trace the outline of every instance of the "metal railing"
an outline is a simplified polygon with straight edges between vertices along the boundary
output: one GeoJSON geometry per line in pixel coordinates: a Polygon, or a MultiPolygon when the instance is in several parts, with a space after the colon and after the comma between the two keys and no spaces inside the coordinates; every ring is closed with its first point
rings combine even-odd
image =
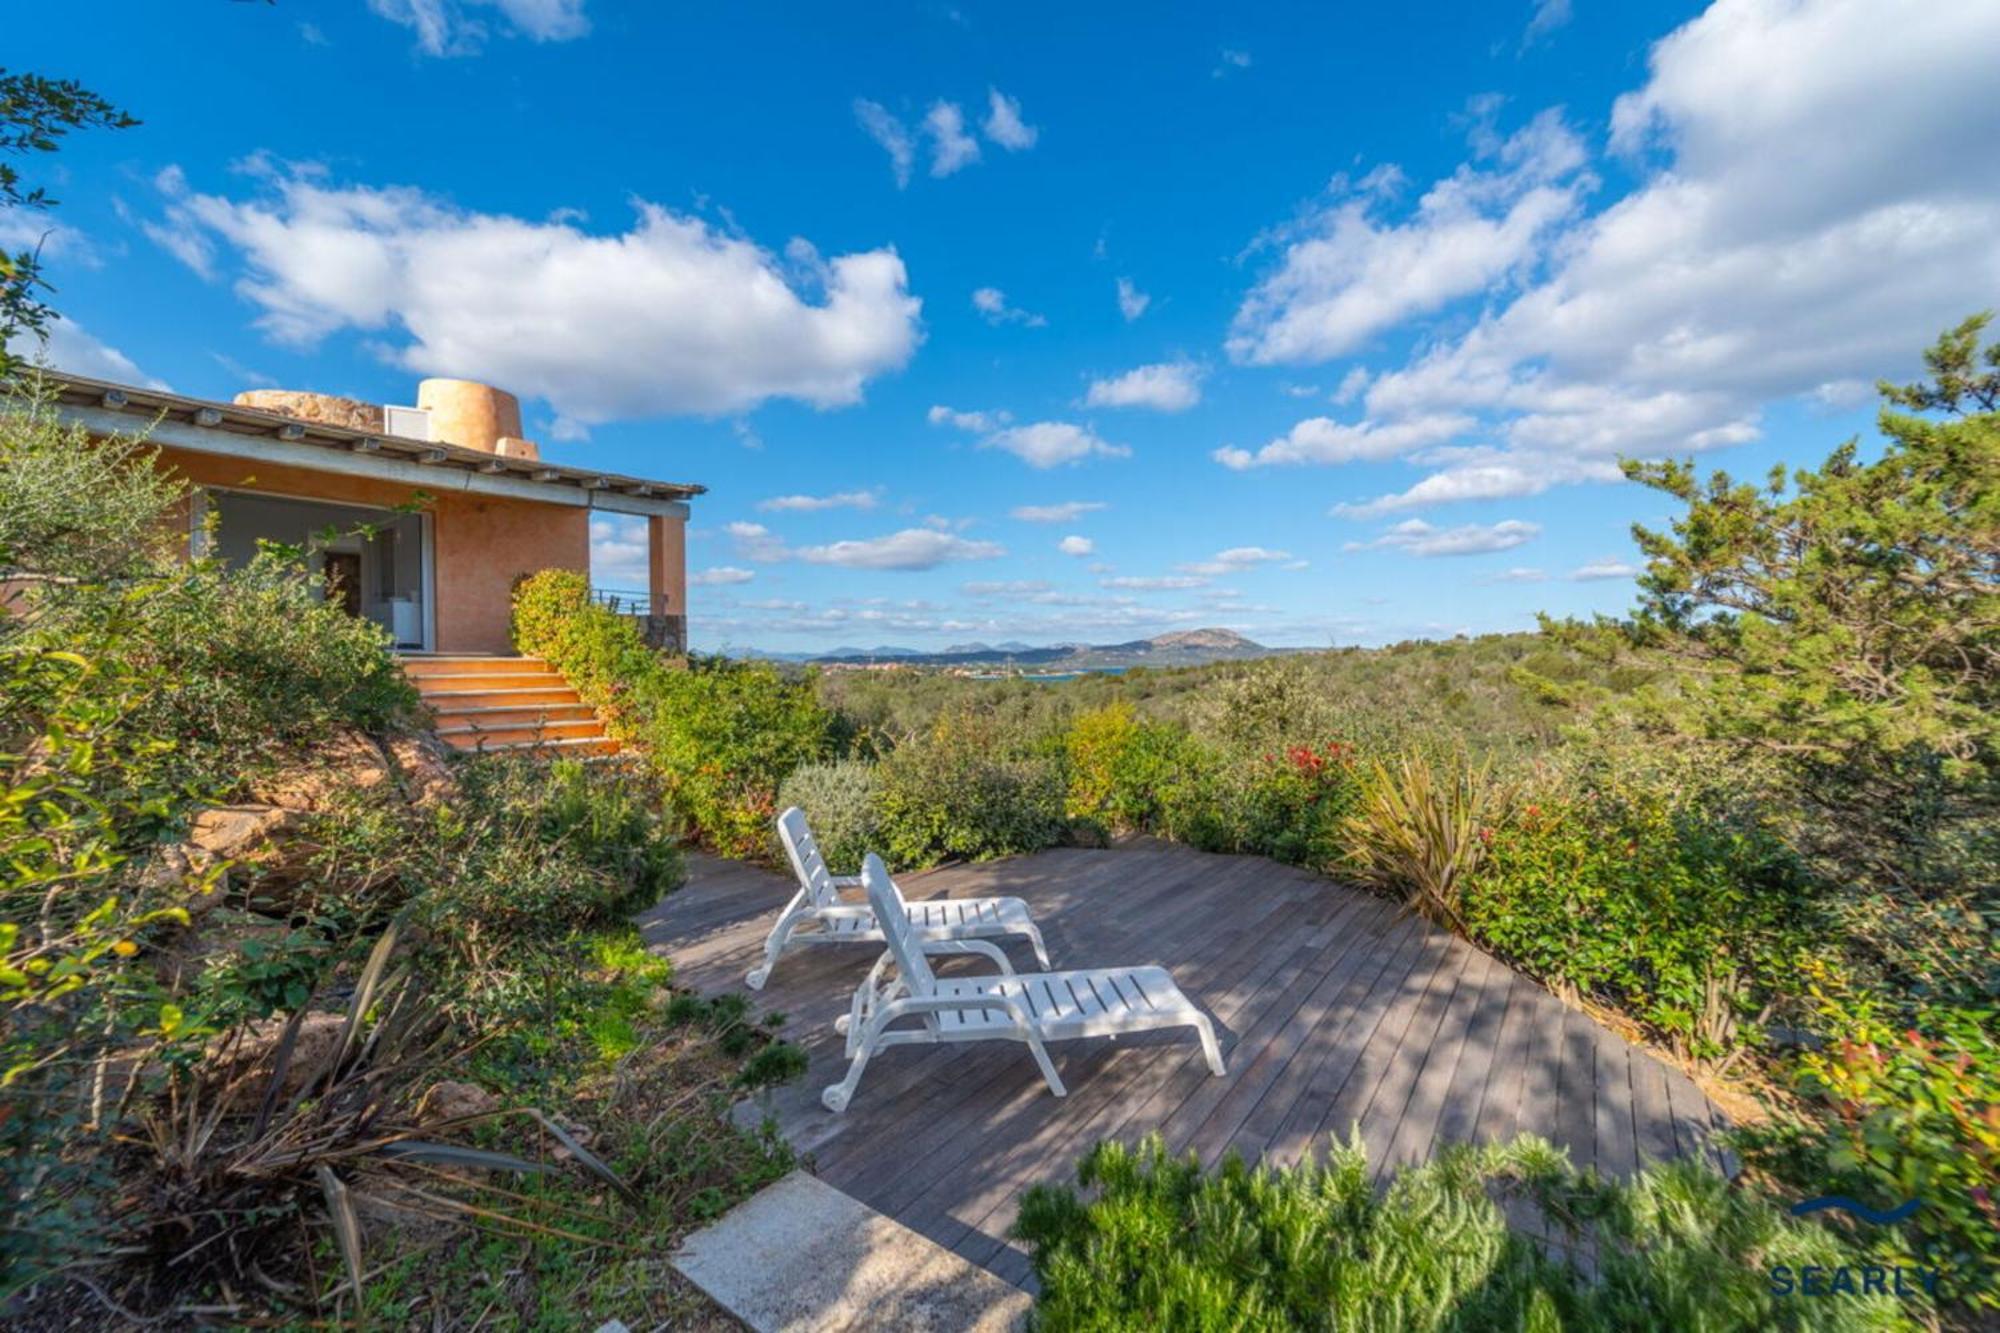
{"type": "Polygon", "coordinates": [[[639,616],[668,613],[667,599],[663,594],[658,598],[656,606],[654,595],[644,590],[601,587],[594,585],[589,589],[592,602],[606,607],[616,613],[639,616]]]}
{"type": "Polygon", "coordinates": [[[646,591],[592,586],[590,592],[591,600],[617,614],[628,616],[637,621],[648,646],[666,652],[677,654],[686,651],[686,615],[673,612],[665,595],[656,596],[646,591]]]}

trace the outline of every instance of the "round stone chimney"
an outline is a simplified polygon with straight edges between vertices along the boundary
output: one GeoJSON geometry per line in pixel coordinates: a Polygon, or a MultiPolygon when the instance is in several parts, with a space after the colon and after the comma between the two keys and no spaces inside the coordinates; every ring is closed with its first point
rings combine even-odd
{"type": "Polygon", "coordinates": [[[510,393],[491,386],[467,380],[436,378],[421,380],[417,390],[417,406],[429,412],[433,440],[492,453],[502,439],[519,439],[522,435],[522,420],[518,399],[510,393]]]}

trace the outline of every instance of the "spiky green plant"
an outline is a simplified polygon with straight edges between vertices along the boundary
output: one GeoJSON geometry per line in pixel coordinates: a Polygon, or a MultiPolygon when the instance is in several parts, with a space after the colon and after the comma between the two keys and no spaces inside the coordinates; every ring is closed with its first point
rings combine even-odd
{"type": "Polygon", "coordinates": [[[1807,1300],[1773,1295],[1769,1266],[1852,1263],[1831,1231],[1801,1222],[1703,1167],[1685,1163],[1650,1169],[1626,1185],[1575,1172],[1561,1152],[1533,1136],[1505,1145],[1448,1147],[1428,1164],[1399,1173],[1385,1195],[1376,1193],[1358,1135],[1322,1163],[1283,1169],[1247,1166],[1233,1156],[1211,1175],[1191,1156],[1175,1159],[1154,1136],[1134,1149],[1112,1141],[1091,1149],[1077,1168],[1077,1190],[1039,1185],[1024,1200],[1015,1233],[1030,1244],[1041,1289],[1036,1313],[1039,1330],[1337,1330],[1358,1333],[1422,1330],[1879,1329],[1917,1326],[1929,1311],[1882,1295],[1807,1300]],[[1550,1247],[1509,1226],[1501,1205],[1511,1197],[1537,1208],[1564,1244],[1550,1247]]]}
{"type": "Polygon", "coordinates": [[[1419,911],[1444,926],[1466,934],[1459,900],[1463,883],[1477,867],[1492,837],[1491,823],[1505,802],[1505,788],[1493,777],[1489,763],[1472,764],[1462,756],[1442,762],[1418,751],[1406,751],[1391,765],[1376,761],[1369,766],[1355,813],[1344,824],[1352,869],[1365,881],[1406,898],[1419,911]]]}

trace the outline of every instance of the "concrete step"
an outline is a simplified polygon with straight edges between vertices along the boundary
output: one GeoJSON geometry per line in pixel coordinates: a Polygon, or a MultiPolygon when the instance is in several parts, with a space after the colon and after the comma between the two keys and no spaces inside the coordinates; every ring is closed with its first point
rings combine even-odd
{"type": "Polygon", "coordinates": [[[423,700],[435,710],[462,707],[497,707],[516,708],[532,705],[576,706],[580,703],[574,691],[564,683],[553,687],[508,687],[489,688],[469,687],[423,693],[423,700]]]}
{"type": "Polygon", "coordinates": [[[538,705],[506,706],[471,706],[452,703],[431,705],[440,725],[472,723],[482,726],[528,725],[586,720],[596,721],[595,711],[585,704],[579,702],[538,705]]]}
{"type": "Polygon", "coordinates": [[[441,726],[435,731],[438,736],[450,743],[460,738],[492,743],[533,742],[548,740],[603,737],[604,733],[600,723],[593,717],[575,720],[542,723],[533,721],[511,725],[471,724],[441,726]]]}
{"type": "Polygon", "coordinates": [[[601,735],[534,740],[494,741],[479,735],[442,736],[446,744],[457,750],[493,752],[540,749],[585,756],[614,754],[620,747],[616,740],[601,735]]]}
{"type": "Polygon", "coordinates": [[[1030,1294],[801,1170],[768,1187],[686,1241],[669,1262],[756,1333],[863,1329],[956,1330],[965,1333],[1017,1333],[1026,1326],[1033,1302],[1030,1294]]]}
{"type": "Polygon", "coordinates": [[[469,689],[535,688],[553,686],[568,686],[565,678],[559,673],[549,670],[518,669],[507,672],[463,673],[438,674],[412,678],[412,682],[422,694],[427,696],[435,692],[469,689]]]}
{"type": "Polygon", "coordinates": [[[525,669],[541,670],[547,668],[543,659],[525,656],[466,654],[425,654],[421,655],[398,655],[397,662],[412,679],[443,674],[469,674],[489,672],[513,672],[525,669]]]}

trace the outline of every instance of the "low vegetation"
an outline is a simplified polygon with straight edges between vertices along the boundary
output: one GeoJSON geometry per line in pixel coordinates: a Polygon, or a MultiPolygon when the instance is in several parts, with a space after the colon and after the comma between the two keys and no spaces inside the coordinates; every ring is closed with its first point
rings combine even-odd
{"type": "Polygon", "coordinates": [[[393,666],[380,632],[324,601],[299,552],[271,547],[244,567],[181,558],[182,488],[153,470],[144,444],[67,430],[31,391],[0,406],[0,896],[0,1305],[9,1328],[387,1320],[400,1324],[592,1328],[611,1315],[656,1321],[705,1309],[663,1266],[677,1237],[790,1166],[782,1144],[732,1127],[726,1109],[747,1090],[797,1075],[802,1057],[745,1008],[684,995],[627,924],[628,914],[681,882],[680,826],[651,772],[522,756],[451,759],[418,733],[417,698],[393,666]]]}
{"type": "Polygon", "coordinates": [[[1076,1190],[1045,1185],[1029,1191],[1016,1230],[1032,1246],[1040,1288],[1037,1327],[1050,1333],[1090,1330],[1384,1330],[1560,1329],[1855,1330],[1898,1328],[1928,1301],[1914,1275],[1909,1299],[1886,1294],[1879,1263],[1876,1288],[1838,1299],[1784,1292],[1774,1274],[1830,1273],[1856,1261],[1834,1236],[1690,1163],[1651,1167],[1626,1183],[1578,1173],[1546,1142],[1525,1137],[1508,1146],[1451,1146],[1424,1165],[1398,1173],[1385,1194],[1377,1192],[1359,1142],[1292,1169],[1249,1168],[1234,1158],[1210,1175],[1192,1158],[1172,1159],[1155,1138],[1132,1150],[1112,1141],[1093,1148],[1079,1164],[1076,1190]],[[1555,1244],[1545,1244],[1510,1226],[1502,1205],[1541,1218],[1555,1244]]]}

